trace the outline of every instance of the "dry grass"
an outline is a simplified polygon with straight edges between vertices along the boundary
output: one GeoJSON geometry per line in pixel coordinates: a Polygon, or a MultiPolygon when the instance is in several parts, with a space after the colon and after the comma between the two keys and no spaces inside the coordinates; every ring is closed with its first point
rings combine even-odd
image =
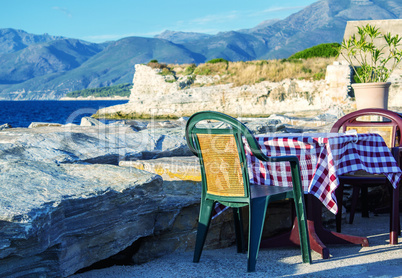
{"type": "MultiPolygon", "coordinates": [[[[219,75],[221,78],[219,84],[232,83],[236,86],[259,83],[259,82],[264,81],[279,82],[288,78],[295,79],[320,80],[325,78],[326,67],[334,62],[336,58],[311,58],[304,60],[268,60],[241,62],[217,63],[213,64],[207,63],[198,65],[194,70],[193,74],[198,75],[219,75]]],[[[192,65],[168,65],[177,75],[183,75],[188,67],[192,65]]]]}

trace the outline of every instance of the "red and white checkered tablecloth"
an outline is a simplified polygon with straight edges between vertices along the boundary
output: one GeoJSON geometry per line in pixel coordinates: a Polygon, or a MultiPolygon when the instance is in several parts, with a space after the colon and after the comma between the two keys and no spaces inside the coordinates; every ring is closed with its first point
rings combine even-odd
{"type": "MultiPolygon", "coordinates": [[[[294,155],[299,158],[301,171],[302,185],[305,193],[314,194],[332,213],[336,214],[338,209],[334,190],[340,185],[337,176],[347,173],[362,170],[375,174],[385,174],[395,189],[401,177],[402,173],[391,153],[381,136],[376,134],[357,134],[351,135],[334,133],[316,134],[303,133],[299,134],[276,134],[258,135],[256,138],[263,152],[268,156],[281,156],[294,155]]],[[[292,186],[289,162],[263,163],[253,156],[247,143],[245,141],[245,148],[250,178],[250,182],[265,185],[276,185],[288,187],[292,186]]]]}

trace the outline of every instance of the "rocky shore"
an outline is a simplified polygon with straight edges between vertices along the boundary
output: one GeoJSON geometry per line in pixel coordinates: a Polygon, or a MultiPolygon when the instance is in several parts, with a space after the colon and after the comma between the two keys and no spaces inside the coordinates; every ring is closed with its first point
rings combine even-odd
{"type": "MultiPolygon", "coordinates": [[[[0,133],[0,219],[2,226],[0,233],[0,276],[5,277],[17,277],[29,274],[51,277],[65,277],[105,259],[122,256],[132,263],[141,263],[177,250],[191,250],[194,244],[200,193],[199,180],[187,173],[178,178],[160,174],[148,167],[160,163],[188,167],[191,154],[187,147],[184,136],[185,118],[169,121],[123,121],[108,125],[91,118],[83,118],[80,126],[72,125],[33,125],[29,128],[10,128],[6,126],[0,133]],[[136,162],[144,164],[142,168],[131,163],[136,162]]],[[[299,117],[278,115],[257,119],[242,119],[255,133],[278,132],[326,131],[341,111],[333,110],[316,117],[299,117]]],[[[231,211],[227,211],[218,221],[214,222],[207,244],[207,248],[229,247],[234,242],[231,211]]],[[[283,227],[271,226],[266,232],[271,233],[283,227]]],[[[281,218],[282,208],[275,213],[281,218]]]]}
{"type": "Polygon", "coordinates": [[[63,97],[58,100],[64,101],[79,100],[129,100],[129,98],[127,97],[118,96],[110,97],[92,97],[94,96],[82,97],[81,96],[76,98],[72,97],[63,97]]]}

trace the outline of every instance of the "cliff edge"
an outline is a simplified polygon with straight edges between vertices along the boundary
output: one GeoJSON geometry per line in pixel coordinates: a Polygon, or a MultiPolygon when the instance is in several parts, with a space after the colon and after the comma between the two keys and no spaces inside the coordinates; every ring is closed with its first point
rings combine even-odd
{"type": "Polygon", "coordinates": [[[216,77],[198,77],[193,81],[197,86],[187,86],[190,77],[173,78],[161,75],[159,69],[154,69],[148,66],[137,64],[135,68],[135,73],[129,103],[105,108],[98,111],[95,117],[118,118],[175,118],[185,116],[189,116],[198,111],[205,110],[211,110],[218,111],[238,117],[245,117],[250,116],[255,117],[268,116],[274,113],[297,112],[315,110],[319,111],[324,110],[335,104],[347,108],[352,108],[353,102],[347,94],[347,88],[350,82],[349,69],[345,66],[329,66],[327,70],[332,75],[324,80],[314,81],[287,79],[280,82],[273,82],[265,81],[255,84],[235,87],[231,84],[215,85],[210,85],[216,77]]]}

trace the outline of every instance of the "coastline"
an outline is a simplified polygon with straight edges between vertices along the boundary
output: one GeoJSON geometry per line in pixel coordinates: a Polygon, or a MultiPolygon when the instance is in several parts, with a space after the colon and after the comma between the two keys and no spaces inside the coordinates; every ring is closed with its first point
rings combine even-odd
{"type": "Polygon", "coordinates": [[[64,101],[89,100],[129,100],[129,97],[116,96],[112,97],[95,97],[91,96],[87,97],[81,97],[81,96],[76,98],[72,97],[63,97],[58,100],[63,101],[64,101]]]}

